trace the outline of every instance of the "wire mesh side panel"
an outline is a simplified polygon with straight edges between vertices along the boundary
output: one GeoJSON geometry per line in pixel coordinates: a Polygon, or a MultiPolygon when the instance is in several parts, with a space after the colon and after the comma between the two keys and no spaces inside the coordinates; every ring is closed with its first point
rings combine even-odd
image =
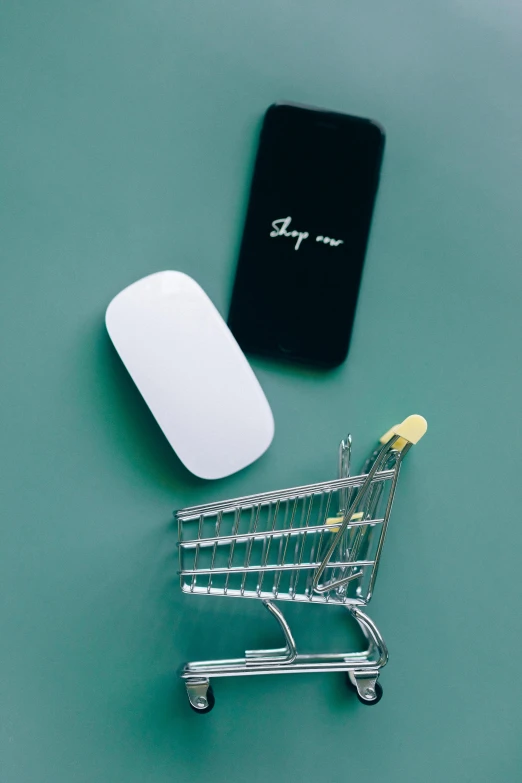
{"type": "Polygon", "coordinates": [[[312,591],[313,576],[342,521],[344,512],[353,500],[364,477],[303,488],[295,492],[271,493],[209,506],[198,513],[196,508],[178,512],[181,587],[184,592],[203,594],[268,599],[365,604],[380,539],[384,532],[384,516],[390,491],[392,472],[388,471],[377,475],[366,497],[358,507],[332,555],[322,577],[323,584],[341,579],[349,581],[335,589],[319,594],[312,591]]]}

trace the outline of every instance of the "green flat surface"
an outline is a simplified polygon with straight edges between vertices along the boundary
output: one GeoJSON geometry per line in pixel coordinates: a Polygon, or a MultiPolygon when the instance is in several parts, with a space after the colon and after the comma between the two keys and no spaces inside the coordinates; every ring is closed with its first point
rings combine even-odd
{"type": "MultiPolygon", "coordinates": [[[[520,647],[522,642],[520,556],[521,398],[522,6],[507,0],[455,0],[451,2],[322,0],[89,2],[3,0],[0,11],[2,449],[0,458],[1,510],[0,766],[4,783],[106,783],[364,781],[511,783],[522,776],[520,647]],[[188,476],[168,447],[110,346],[102,321],[107,303],[123,286],[153,271],[174,267],[194,276],[226,314],[260,118],[275,99],[287,99],[377,118],[388,131],[385,163],[350,356],[340,370],[327,374],[253,363],[275,412],[276,437],[261,461],[228,480],[209,484],[188,476]],[[273,623],[259,603],[181,596],[176,580],[176,537],[170,511],[183,505],[328,478],[335,473],[337,442],[350,428],[360,459],[377,434],[412,411],[426,415],[431,428],[404,468],[371,612],[388,641],[392,660],[381,676],[386,696],[374,710],[360,706],[337,675],[216,680],[217,709],[206,718],[190,712],[175,670],[187,658],[241,654],[243,648],[279,642],[273,623]]],[[[290,606],[289,616],[302,648],[330,649],[359,641],[340,610],[290,606]]]]}

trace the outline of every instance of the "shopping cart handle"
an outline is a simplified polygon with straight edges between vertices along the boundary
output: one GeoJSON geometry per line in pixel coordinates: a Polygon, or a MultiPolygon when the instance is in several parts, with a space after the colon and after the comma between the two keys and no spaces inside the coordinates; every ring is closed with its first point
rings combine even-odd
{"type": "Polygon", "coordinates": [[[415,444],[423,437],[427,430],[427,423],[425,418],[420,415],[415,414],[409,416],[401,423],[393,427],[384,434],[380,439],[381,444],[385,444],[395,436],[399,436],[399,440],[394,444],[394,448],[398,450],[402,449],[406,443],[415,444]]]}

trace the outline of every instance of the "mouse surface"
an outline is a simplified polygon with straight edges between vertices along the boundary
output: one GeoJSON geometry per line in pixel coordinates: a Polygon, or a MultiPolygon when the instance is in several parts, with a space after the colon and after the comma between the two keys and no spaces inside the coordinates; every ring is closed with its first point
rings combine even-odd
{"type": "Polygon", "coordinates": [[[271,443],[274,432],[274,422],[270,406],[252,369],[225,322],[203,289],[188,275],[175,271],[162,271],[141,279],[121,291],[110,303],[106,312],[106,324],[109,335],[120,357],[169,442],[185,466],[198,477],[209,479],[222,478],[243,468],[261,456],[271,443]]]}

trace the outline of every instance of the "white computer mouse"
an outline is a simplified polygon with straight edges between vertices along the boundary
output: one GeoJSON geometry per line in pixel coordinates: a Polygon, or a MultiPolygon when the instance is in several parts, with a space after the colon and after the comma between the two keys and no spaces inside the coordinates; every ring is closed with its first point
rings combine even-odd
{"type": "Polygon", "coordinates": [[[225,322],[203,289],[188,275],[175,271],[164,271],[147,276],[124,289],[110,303],[106,312],[106,326],[115,348],[162,430],[184,465],[194,474],[204,479],[219,479],[240,470],[260,457],[271,443],[274,432],[274,421],[270,407],[262,389],[247,360],[225,322]]]}

